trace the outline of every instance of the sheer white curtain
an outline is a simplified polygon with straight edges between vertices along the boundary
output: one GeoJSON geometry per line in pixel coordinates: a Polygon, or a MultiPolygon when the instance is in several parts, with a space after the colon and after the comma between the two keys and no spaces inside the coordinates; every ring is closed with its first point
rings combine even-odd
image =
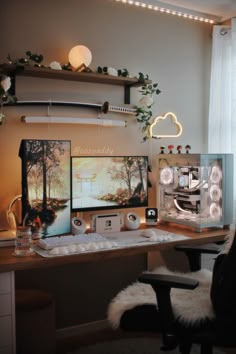
{"type": "MultiPolygon", "coordinates": [[[[208,153],[234,153],[234,157],[236,156],[236,19],[232,19],[231,27],[214,25],[213,31],[212,58],[210,92],[209,119],[208,124],[208,153]]],[[[234,172],[235,186],[236,184],[236,159],[234,158],[234,172]]],[[[236,200],[236,188],[234,188],[234,200],[236,200]]]]}

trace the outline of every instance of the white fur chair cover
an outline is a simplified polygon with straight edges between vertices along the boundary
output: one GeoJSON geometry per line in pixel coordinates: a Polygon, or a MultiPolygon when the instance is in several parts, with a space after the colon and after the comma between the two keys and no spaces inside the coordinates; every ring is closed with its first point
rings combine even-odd
{"type": "MultiPolygon", "coordinates": [[[[212,275],[211,271],[204,269],[197,272],[187,273],[172,272],[165,267],[160,267],[151,272],[153,273],[164,274],[170,274],[179,275],[199,280],[199,285],[195,290],[172,289],[171,292],[171,296],[173,307],[175,317],[187,325],[207,318],[210,319],[214,319],[214,313],[210,298],[210,292],[212,275]]],[[[133,308],[139,305],[148,304],[157,304],[156,296],[154,291],[150,285],[137,282],[135,282],[117,294],[116,296],[111,302],[108,307],[108,320],[113,328],[116,329],[119,327],[120,319],[122,315],[125,311],[133,308]]]]}
{"type": "MultiPolygon", "coordinates": [[[[208,319],[212,319],[215,317],[210,297],[211,284],[212,280],[212,272],[206,269],[195,272],[183,273],[170,271],[165,267],[158,267],[152,271],[152,273],[180,275],[198,280],[199,284],[197,288],[193,290],[175,289],[171,289],[171,296],[174,314],[179,321],[186,325],[195,323],[196,324],[200,321],[208,319]]],[[[153,304],[158,306],[155,293],[150,285],[137,282],[135,282],[117,294],[109,304],[107,316],[108,320],[113,328],[116,329],[119,327],[120,319],[122,315],[125,311],[133,308],[139,305],[148,304],[153,304]]],[[[224,248],[222,249],[222,253],[228,253],[233,241],[235,233],[235,227],[228,234],[224,248]]]]}

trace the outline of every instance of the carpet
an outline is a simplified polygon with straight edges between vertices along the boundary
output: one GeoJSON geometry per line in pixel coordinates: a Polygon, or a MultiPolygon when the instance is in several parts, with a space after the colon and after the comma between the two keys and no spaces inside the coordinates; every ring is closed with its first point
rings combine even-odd
{"type": "MultiPolygon", "coordinates": [[[[160,340],[155,338],[141,338],[134,338],[114,340],[107,342],[102,342],[88,346],[84,346],[72,352],[68,352],[67,354],[162,354],[166,353],[160,350],[160,340]]],[[[194,345],[192,349],[191,354],[200,354],[200,350],[198,346],[194,345]]],[[[226,352],[222,350],[218,349],[214,349],[214,354],[226,354],[226,352]]],[[[165,352],[171,354],[179,354],[178,348],[176,350],[165,352]]]]}

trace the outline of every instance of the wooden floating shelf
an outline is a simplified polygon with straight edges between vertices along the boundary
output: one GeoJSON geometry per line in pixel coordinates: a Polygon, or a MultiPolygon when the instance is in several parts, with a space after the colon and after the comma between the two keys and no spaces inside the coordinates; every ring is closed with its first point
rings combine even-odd
{"type": "Polygon", "coordinates": [[[83,72],[78,72],[66,70],[57,70],[48,68],[40,67],[36,67],[29,65],[20,66],[12,64],[0,64],[0,72],[13,77],[18,76],[25,76],[42,78],[62,80],[78,81],[83,82],[113,85],[123,86],[125,90],[125,94],[124,101],[127,105],[130,103],[130,87],[139,87],[144,84],[151,83],[151,80],[145,80],[143,84],[136,78],[131,78],[118,76],[114,76],[102,74],[83,72]]]}

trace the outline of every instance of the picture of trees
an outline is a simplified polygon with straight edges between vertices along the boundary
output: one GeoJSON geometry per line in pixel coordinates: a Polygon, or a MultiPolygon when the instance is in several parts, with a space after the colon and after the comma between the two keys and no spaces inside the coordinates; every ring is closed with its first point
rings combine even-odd
{"type": "Polygon", "coordinates": [[[135,207],[143,207],[148,205],[148,162],[147,157],[139,156],[123,156],[119,157],[101,156],[88,157],[84,156],[72,156],[72,210],[86,210],[118,208],[135,207]]]}
{"type": "Polygon", "coordinates": [[[58,235],[70,232],[70,142],[59,140],[22,140],[20,148],[19,155],[22,161],[22,210],[23,222],[31,226],[34,237],[39,238],[47,236],[58,235]]]}

